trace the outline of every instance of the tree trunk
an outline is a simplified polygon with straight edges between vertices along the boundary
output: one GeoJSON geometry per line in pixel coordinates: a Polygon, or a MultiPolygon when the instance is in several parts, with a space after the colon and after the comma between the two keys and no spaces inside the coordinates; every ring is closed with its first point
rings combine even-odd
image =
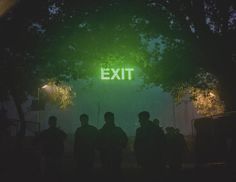
{"type": "Polygon", "coordinates": [[[218,77],[220,85],[219,86],[220,92],[220,96],[225,105],[225,110],[228,111],[236,111],[236,75],[236,71],[233,66],[230,68],[222,70],[221,74],[218,77]]]}
{"type": "Polygon", "coordinates": [[[24,113],[22,109],[21,103],[18,95],[16,92],[12,92],[12,96],[15,103],[15,104],[19,118],[20,128],[18,134],[19,137],[24,137],[25,135],[26,129],[26,125],[25,120],[24,113]]]}

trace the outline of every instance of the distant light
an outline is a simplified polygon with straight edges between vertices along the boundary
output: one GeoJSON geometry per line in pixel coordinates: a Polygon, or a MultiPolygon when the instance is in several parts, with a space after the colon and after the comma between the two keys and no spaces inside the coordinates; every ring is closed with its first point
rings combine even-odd
{"type": "Polygon", "coordinates": [[[46,85],[45,85],[40,88],[44,89],[48,87],[47,83],[46,85]]]}
{"type": "Polygon", "coordinates": [[[215,97],[215,94],[211,92],[210,93],[209,92],[210,96],[215,97]]]}

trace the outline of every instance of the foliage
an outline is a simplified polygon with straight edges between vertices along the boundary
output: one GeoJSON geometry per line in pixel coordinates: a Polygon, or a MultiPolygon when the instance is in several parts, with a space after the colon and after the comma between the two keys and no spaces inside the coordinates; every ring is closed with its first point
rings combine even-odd
{"type": "Polygon", "coordinates": [[[219,93],[215,90],[205,89],[205,90],[193,88],[191,88],[190,87],[189,92],[193,98],[193,105],[195,106],[196,110],[200,115],[205,116],[210,116],[214,115],[221,114],[224,112],[224,105],[220,99],[219,97],[219,93]]]}
{"type": "Polygon", "coordinates": [[[22,0],[10,11],[0,19],[0,35],[1,41],[0,45],[1,75],[1,100],[7,98],[4,96],[13,95],[20,110],[20,105],[24,102],[28,94],[32,95],[44,80],[51,79],[57,82],[90,77],[96,72],[96,68],[100,68],[100,64],[114,56],[119,61],[126,62],[142,69],[146,83],[158,85],[174,96],[179,96],[187,88],[210,89],[206,83],[210,83],[214,80],[207,76],[204,85],[200,82],[206,78],[200,76],[211,74],[218,82],[216,86],[220,99],[224,101],[227,110],[236,109],[235,95],[236,91],[235,77],[236,79],[235,44],[236,38],[235,34],[236,28],[236,3],[232,0],[193,0],[189,1],[183,0],[142,0],[136,1],[118,0],[99,0],[95,2],[91,0],[50,0],[46,1],[38,0],[22,0]]]}
{"type": "Polygon", "coordinates": [[[75,97],[75,93],[73,92],[71,87],[68,85],[64,83],[56,84],[56,82],[55,81],[51,81],[47,83],[42,89],[44,89],[46,97],[53,103],[54,103],[59,106],[60,109],[65,109],[73,104],[73,98],[75,97]]]}
{"type": "Polygon", "coordinates": [[[166,48],[161,60],[157,61],[152,68],[153,72],[156,70],[161,73],[154,82],[162,86],[166,90],[177,95],[176,92],[180,91],[184,88],[192,87],[204,89],[210,89],[208,84],[202,84],[202,81],[214,84],[214,79],[213,81],[210,76],[205,78],[198,75],[206,75],[209,73],[219,82],[216,86],[221,100],[225,102],[226,110],[232,110],[236,109],[235,95],[236,89],[235,85],[236,69],[235,60],[234,56],[236,52],[234,45],[236,40],[235,34],[236,28],[235,20],[236,10],[236,6],[235,1],[229,0],[224,1],[216,0],[194,0],[190,1],[180,0],[175,1],[157,0],[151,0],[150,2],[153,9],[161,7],[167,12],[170,24],[170,28],[177,39],[170,39],[170,36],[167,36],[170,42],[166,48]],[[174,43],[174,40],[178,40],[178,44],[174,43]]]}

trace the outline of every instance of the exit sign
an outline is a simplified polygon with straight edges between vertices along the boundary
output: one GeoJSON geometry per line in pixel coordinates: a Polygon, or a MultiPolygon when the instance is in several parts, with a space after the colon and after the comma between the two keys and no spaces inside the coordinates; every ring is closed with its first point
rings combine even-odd
{"type": "Polygon", "coordinates": [[[133,78],[134,68],[101,68],[101,80],[132,80],[133,78]]]}

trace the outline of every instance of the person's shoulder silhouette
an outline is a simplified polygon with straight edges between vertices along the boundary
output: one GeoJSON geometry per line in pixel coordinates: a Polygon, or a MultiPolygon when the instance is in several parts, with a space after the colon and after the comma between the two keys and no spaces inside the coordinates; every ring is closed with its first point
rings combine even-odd
{"type": "Polygon", "coordinates": [[[41,148],[42,156],[43,159],[42,164],[42,172],[45,177],[52,180],[56,180],[60,179],[60,176],[62,168],[62,163],[64,151],[64,142],[67,136],[65,132],[57,127],[57,118],[54,116],[50,116],[48,120],[49,128],[41,132],[37,138],[35,142],[40,144],[41,148]]]}
{"type": "Polygon", "coordinates": [[[143,135],[143,137],[147,137],[146,136],[155,134],[157,132],[157,128],[155,124],[149,120],[150,116],[149,112],[147,111],[143,111],[138,114],[138,115],[140,126],[136,131],[136,135],[143,135]]]}
{"type": "Polygon", "coordinates": [[[77,164],[78,172],[79,175],[84,178],[88,176],[91,172],[94,164],[95,156],[95,151],[98,133],[98,132],[97,128],[89,124],[89,118],[87,114],[81,114],[80,116],[80,120],[81,126],[77,129],[75,133],[74,150],[74,156],[77,164]]]}
{"type": "Polygon", "coordinates": [[[101,139],[106,143],[112,145],[117,144],[115,145],[119,145],[125,147],[127,143],[127,136],[125,132],[119,127],[115,125],[114,116],[115,115],[111,112],[106,112],[104,115],[105,123],[103,127],[99,130],[100,135],[100,139],[101,139]]]}
{"type": "Polygon", "coordinates": [[[64,149],[64,140],[66,139],[67,135],[64,131],[56,127],[57,125],[57,118],[54,116],[50,116],[48,121],[49,127],[49,128],[41,132],[39,136],[39,141],[41,142],[43,149],[43,154],[46,155],[60,155],[63,153],[64,149]]]}
{"type": "Polygon", "coordinates": [[[80,137],[78,136],[85,137],[94,136],[94,137],[96,136],[98,131],[97,128],[89,124],[89,118],[87,114],[82,114],[80,117],[81,126],[79,128],[78,127],[76,131],[75,136],[80,137]]]}
{"type": "Polygon", "coordinates": [[[161,137],[160,132],[157,125],[151,121],[150,120],[150,115],[148,111],[143,111],[138,114],[138,117],[140,125],[138,129],[137,127],[134,145],[134,150],[137,162],[142,168],[143,172],[144,172],[146,177],[154,177],[154,179],[158,173],[160,175],[163,171],[164,166],[163,155],[163,137],[161,137]]]}
{"type": "Polygon", "coordinates": [[[108,176],[112,176],[115,175],[116,177],[120,175],[121,170],[122,154],[122,150],[126,147],[128,139],[126,133],[119,127],[115,126],[114,119],[114,114],[111,112],[106,112],[104,115],[105,124],[104,125],[99,131],[98,144],[98,148],[100,151],[100,157],[102,164],[102,166],[106,172],[108,176]]]}

